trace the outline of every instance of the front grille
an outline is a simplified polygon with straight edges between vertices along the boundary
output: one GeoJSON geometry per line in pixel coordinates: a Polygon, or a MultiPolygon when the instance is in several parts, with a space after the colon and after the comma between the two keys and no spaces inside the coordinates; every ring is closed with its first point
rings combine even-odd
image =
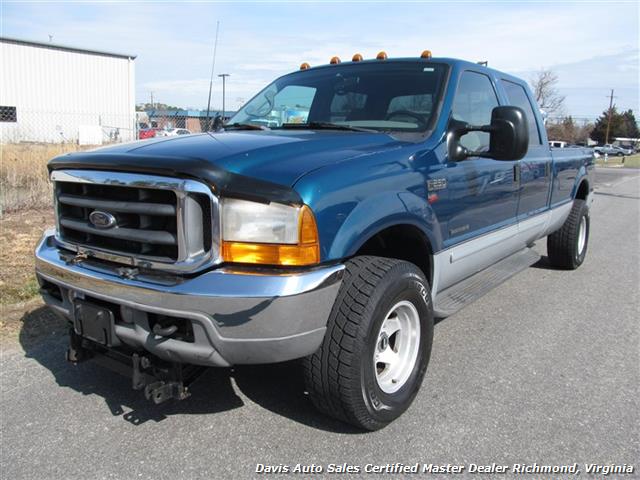
{"type": "Polygon", "coordinates": [[[55,186],[58,232],[58,239],[64,246],[76,248],[97,257],[127,264],[169,270],[192,270],[217,260],[217,238],[213,237],[218,231],[214,217],[217,213],[217,201],[208,189],[198,182],[152,176],[106,172],[76,171],[54,171],[52,176],[55,186]],[[114,224],[105,225],[95,221],[95,214],[107,218],[114,224]]]}

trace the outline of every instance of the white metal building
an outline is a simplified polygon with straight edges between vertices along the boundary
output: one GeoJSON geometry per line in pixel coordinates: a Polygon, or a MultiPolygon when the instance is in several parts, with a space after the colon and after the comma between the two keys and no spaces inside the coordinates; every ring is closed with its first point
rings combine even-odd
{"type": "Polygon", "coordinates": [[[134,140],[135,136],[135,56],[4,37],[0,37],[0,139],[1,143],[24,142],[75,142],[92,145],[118,141],[134,140]]]}

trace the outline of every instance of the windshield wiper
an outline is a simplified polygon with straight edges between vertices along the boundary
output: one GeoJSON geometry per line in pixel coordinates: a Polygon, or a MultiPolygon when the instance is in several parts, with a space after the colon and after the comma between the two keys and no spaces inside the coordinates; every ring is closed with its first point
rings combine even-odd
{"type": "Polygon", "coordinates": [[[250,124],[244,123],[232,123],[234,124],[225,125],[222,127],[226,130],[230,129],[243,130],[270,130],[270,128],[269,127],[250,124]]]}
{"type": "Polygon", "coordinates": [[[286,123],[282,124],[280,128],[285,129],[305,129],[328,130],[345,130],[350,131],[369,132],[373,132],[378,133],[378,130],[364,128],[341,124],[332,123],[328,122],[315,122],[301,123],[286,123]]]}

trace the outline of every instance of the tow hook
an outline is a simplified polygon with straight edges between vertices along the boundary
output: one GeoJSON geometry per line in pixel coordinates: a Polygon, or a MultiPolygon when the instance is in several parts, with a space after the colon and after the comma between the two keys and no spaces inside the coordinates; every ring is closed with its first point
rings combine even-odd
{"type": "Polygon", "coordinates": [[[183,400],[190,397],[189,386],[204,372],[205,368],[200,366],[186,365],[174,362],[166,366],[154,365],[148,357],[134,353],[131,358],[133,367],[132,382],[132,388],[135,390],[143,390],[146,399],[153,401],[156,405],[171,399],[179,400],[183,400]]]}

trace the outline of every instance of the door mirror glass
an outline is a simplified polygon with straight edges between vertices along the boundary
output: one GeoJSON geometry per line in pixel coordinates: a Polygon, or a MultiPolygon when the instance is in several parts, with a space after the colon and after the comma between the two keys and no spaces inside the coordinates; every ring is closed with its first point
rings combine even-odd
{"type": "Polygon", "coordinates": [[[493,109],[490,128],[490,142],[489,157],[498,160],[518,160],[524,157],[527,153],[529,142],[529,128],[525,113],[521,108],[512,106],[501,106],[493,109]]]}

